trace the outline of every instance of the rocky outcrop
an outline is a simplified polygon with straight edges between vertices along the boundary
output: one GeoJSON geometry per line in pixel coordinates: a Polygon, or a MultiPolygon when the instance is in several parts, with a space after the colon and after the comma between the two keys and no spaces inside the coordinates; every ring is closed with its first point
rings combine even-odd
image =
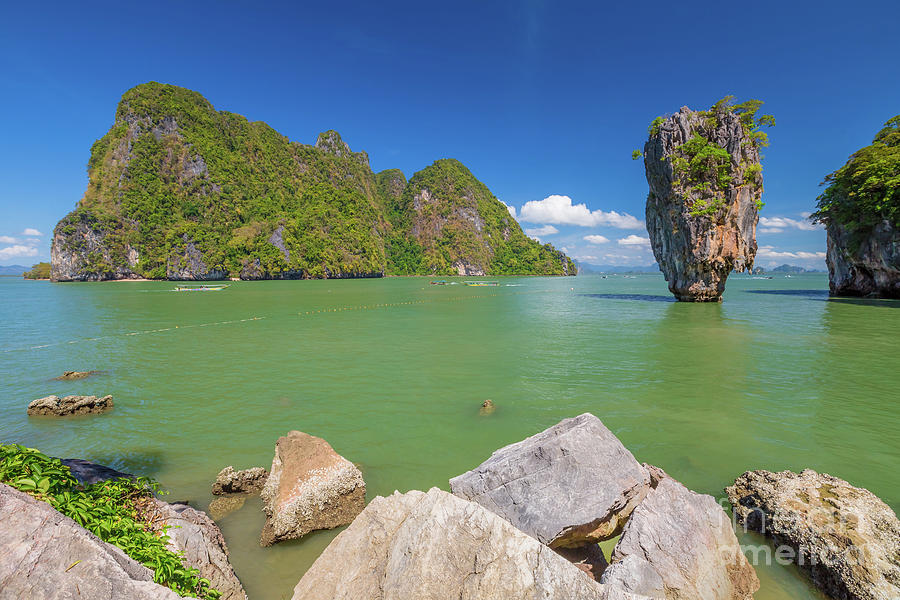
{"type": "Polygon", "coordinates": [[[664,477],[634,511],[612,553],[610,565],[600,581],[654,597],[682,600],[701,598],[705,600],[749,600],[759,587],[759,580],[743,553],[733,530],[729,517],[712,496],[694,493],[670,477],[664,477]],[[658,592],[662,581],[662,595],[658,592]]]}
{"type": "Polygon", "coordinates": [[[798,473],[787,471],[776,473],[760,470],[745,472],[726,490],[738,521],[750,530],[763,533],[790,552],[784,552],[782,556],[793,557],[796,563],[810,575],[814,583],[833,599],[840,600],[886,600],[900,598],[900,523],[891,508],[866,489],[855,487],[841,479],[809,470],[798,473]]]}
{"type": "Polygon", "coordinates": [[[89,414],[99,414],[110,410],[113,406],[113,400],[111,394],[102,397],[73,395],[61,398],[54,395],[34,400],[30,403],[27,409],[27,415],[62,416],[89,414]]]}
{"type": "Polygon", "coordinates": [[[75,598],[88,598],[92,600],[119,600],[125,598],[137,600],[177,600],[181,597],[171,590],[153,582],[153,572],[129,557],[117,547],[104,542],[69,518],[56,511],[48,504],[0,483],[0,589],[4,598],[26,598],[34,600],[67,600],[75,598]]]}
{"type": "Polygon", "coordinates": [[[328,529],[348,524],[365,508],[365,484],[361,473],[355,465],[335,452],[326,440],[298,431],[292,431],[277,440],[270,474],[261,493],[266,519],[261,538],[261,545],[268,546],[286,539],[299,538],[314,530],[328,529]]]}
{"type": "Polygon", "coordinates": [[[832,220],[827,226],[827,248],[826,261],[828,266],[831,296],[864,296],[894,298],[900,298],[900,229],[893,227],[890,221],[884,220],[866,232],[851,233],[846,227],[832,220]]]}
{"type": "Polygon", "coordinates": [[[226,278],[228,274],[224,269],[208,267],[204,260],[204,254],[200,251],[192,240],[185,235],[180,246],[173,249],[169,255],[166,270],[166,278],[170,280],[197,280],[201,281],[222,280],[226,278]]]}
{"type": "Polygon", "coordinates": [[[266,469],[259,467],[255,467],[243,470],[236,470],[230,465],[220,471],[212,487],[212,493],[215,495],[230,494],[245,494],[259,492],[264,486],[270,473],[266,469]]]}
{"type": "Polygon", "coordinates": [[[116,224],[110,224],[90,211],[82,210],[71,213],[62,219],[55,227],[51,244],[51,281],[94,281],[139,278],[135,270],[139,257],[138,251],[125,241],[121,235],[121,228],[116,224]]]}
{"type": "Polygon", "coordinates": [[[74,380],[86,378],[99,373],[100,371],[92,370],[90,371],[66,371],[60,376],[53,379],[57,380],[74,380]]]}
{"type": "Polygon", "coordinates": [[[544,600],[640,600],[635,596],[594,582],[562,557],[479,505],[434,488],[427,493],[416,491],[375,498],[347,529],[335,538],[295,587],[293,600],[330,600],[363,598],[367,600],[520,600],[540,598],[544,600]]]}
{"type": "Polygon", "coordinates": [[[506,519],[519,529],[551,547],[577,547],[616,536],[634,509],[650,490],[650,476],[621,443],[594,415],[586,413],[577,417],[565,420],[543,432],[494,452],[489,459],[471,471],[449,480],[453,494],[477,503],[506,519]]]}
{"type": "Polygon", "coordinates": [[[196,510],[185,504],[178,503],[170,504],[154,498],[152,511],[155,513],[154,524],[168,527],[166,534],[169,538],[168,548],[177,553],[182,553],[184,564],[198,569],[201,577],[208,579],[211,587],[219,591],[223,600],[246,600],[246,595],[229,561],[227,545],[219,528],[204,512],[196,510]]]}
{"type": "Polygon", "coordinates": [[[762,185],[759,151],[738,115],[728,110],[693,111],[684,106],[679,112],[655,123],[644,149],[644,161],[649,190],[646,206],[646,223],[654,254],[673,294],[681,301],[720,301],[728,274],[733,270],[741,271],[752,267],[757,248],[755,236],[762,185]]]}

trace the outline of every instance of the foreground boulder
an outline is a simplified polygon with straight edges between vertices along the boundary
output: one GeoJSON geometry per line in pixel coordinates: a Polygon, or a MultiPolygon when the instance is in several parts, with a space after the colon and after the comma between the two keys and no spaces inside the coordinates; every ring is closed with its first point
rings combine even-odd
{"type": "Polygon", "coordinates": [[[227,545],[219,528],[204,512],[196,510],[185,504],[178,503],[170,504],[154,498],[153,509],[155,515],[154,524],[170,526],[166,533],[170,539],[168,546],[171,551],[183,553],[183,563],[200,570],[200,576],[209,580],[211,587],[221,592],[221,600],[246,600],[247,596],[229,561],[227,545]]]}
{"type": "Polygon", "coordinates": [[[328,529],[348,524],[365,508],[365,485],[361,472],[349,461],[335,452],[326,440],[298,431],[292,431],[277,440],[270,474],[261,493],[266,519],[261,536],[261,545],[268,546],[286,539],[299,538],[314,530],[328,529]]]}
{"type": "Polygon", "coordinates": [[[269,475],[268,471],[260,467],[255,467],[243,470],[236,470],[231,466],[227,466],[218,473],[216,480],[211,488],[214,495],[233,494],[244,494],[258,492],[263,488],[269,475]]]}
{"type": "Polygon", "coordinates": [[[48,504],[0,483],[0,591],[3,598],[26,598],[34,600],[65,600],[79,598],[94,600],[119,600],[125,598],[137,600],[177,600],[181,597],[171,590],[153,582],[153,572],[129,557],[117,547],[104,542],[69,518],[56,511],[48,504]]]}
{"type": "Polygon", "coordinates": [[[110,394],[102,397],[92,396],[82,396],[74,395],[61,398],[54,395],[31,401],[27,409],[27,415],[40,415],[63,416],[86,414],[98,414],[110,410],[113,406],[113,399],[110,394]]]}
{"type": "Polygon", "coordinates": [[[854,487],[846,481],[810,470],[805,470],[798,474],[790,471],[776,473],[761,470],[744,472],[726,491],[738,520],[750,530],[761,532],[793,550],[796,563],[809,573],[814,583],[831,597],[840,600],[894,600],[900,597],[900,523],[891,508],[866,489],[854,487]]]}
{"type": "Polygon", "coordinates": [[[451,491],[458,496],[475,502],[507,520],[523,532],[552,547],[577,547],[611,538],[619,532],[634,508],[650,490],[650,476],[621,443],[594,415],[586,413],[577,417],[564,420],[543,432],[494,452],[489,459],[473,470],[450,480],[451,491]]]}
{"type": "Polygon", "coordinates": [[[646,205],[646,225],[654,255],[672,293],[680,301],[720,301],[729,272],[752,268],[757,249],[755,234],[763,189],[758,145],[760,140],[753,130],[757,124],[752,115],[736,114],[735,109],[720,103],[708,111],[693,111],[686,107],[667,118],[659,118],[651,127],[649,138],[644,147],[644,163],[649,189],[646,205]]]}
{"type": "Polygon", "coordinates": [[[594,582],[562,557],[479,505],[434,488],[427,493],[416,491],[375,498],[347,529],[335,538],[295,587],[293,600],[444,600],[451,598],[458,600],[588,600],[637,600],[641,598],[594,582]]]}
{"type": "Polygon", "coordinates": [[[600,579],[602,583],[656,598],[719,600],[747,600],[759,587],[759,580],[742,552],[728,516],[711,496],[694,493],[670,477],[663,477],[633,513],[613,551],[609,567],[600,579]]]}

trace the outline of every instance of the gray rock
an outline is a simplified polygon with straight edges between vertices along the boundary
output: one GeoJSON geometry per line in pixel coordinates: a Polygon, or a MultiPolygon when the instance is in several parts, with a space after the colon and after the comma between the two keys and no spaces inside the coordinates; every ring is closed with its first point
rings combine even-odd
{"type": "Polygon", "coordinates": [[[167,262],[166,278],[170,280],[200,281],[221,280],[225,279],[229,273],[223,268],[209,267],[204,260],[204,254],[187,234],[183,234],[181,243],[176,243],[170,252],[167,262]]]}
{"type": "Polygon", "coordinates": [[[662,479],[633,512],[611,556],[610,566],[601,578],[601,582],[658,594],[658,582],[647,574],[652,568],[662,580],[665,598],[676,600],[748,600],[759,587],[759,580],[743,553],[733,530],[729,517],[711,496],[694,493],[668,476],[662,479]],[[643,560],[625,562],[628,556],[635,556],[643,560]]]}
{"type": "Polygon", "coordinates": [[[30,403],[27,409],[27,415],[54,416],[64,416],[86,414],[99,414],[110,410],[113,406],[113,399],[111,395],[101,397],[72,395],[61,398],[54,395],[34,400],[30,403]]]}
{"type": "Polygon", "coordinates": [[[600,580],[608,585],[630,593],[639,594],[651,598],[666,598],[663,579],[654,567],[642,557],[631,553],[605,569],[600,580]]]}
{"type": "Polygon", "coordinates": [[[726,490],[739,523],[773,538],[777,544],[794,555],[795,562],[810,575],[814,583],[835,600],[895,600],[900,597],[900,523],[891,508],[868,490],[856,487],[841,479],[809,470],[798,473],[787,471],[777,473],[762,470],[745,472],[726,490]]]}
{"type": "Polygon", "coordinates": [[[192,508],[185,504],[170,504],[154,498],[155,523],[169,526],[167,533],[170,539],[168,546],[171,551],[183,553],[183,564],[199,569],[201,576],[209,580],[211,587],[221,592],[223,600],[246,600],[246,595],[229,561],[227,545],[219,528],[204,512],[192,508]]]}
{"type": "Polygon", "coordinates": [[[654,254],[673,294],[681,301],[720,301],[728,274],[733,270],[742,271],[752,267],[757,249],[755,236],[758,219],[757,203],[762,194],[762,176],[747,169],[759,166],[759,152],[742,128],[738,115],[728,112],[719,112],[712,127],[707,116],[684,107],[680,111],[664,120],[651,135],[644,148],[644,161],[649,190],[646,206],[646,223],[654,254]],[[715,169],[709,170],[701,176],[699,184],[688,182],[684,174],[673,168],[672,159],[679,156],[681,147],[696,134],[727,151],[730,156],[731,181],[723,191],[718,187],[715,169]],[[719,208],[708,215],[690,213],[719,204],[719,208]],[[709,186],[698,192],[697,184],[709,186]]]}
{"type": "Polygon", "coordinates": [[[261,536],[261,545],[268,546],[286,539],[299,538],[314,530],[328,529],[348,524],[365,508],[365,484],[361,473],[355,465],[340,455],[323,439],[298,431],[292,431],[277,440],[270,474],[261,493],[266,519],[261,536]]]}
{"type": "Polygon", "coordinates": [[[119,549],[101,540],[50,506],[6,485],[0,484],[0,591],[2,598],[27,598],[31,600],[67,600],[79,598],[94,600],[177,600],[181,597],[167,588],[154,583],[152,571],[132,559],[119,549]]]}
{"type": "Polygon", "coordinates": [[[83,485],[88,485],[112,479],[118,479],[123,478],[134,479],[133,475],[119,471],[115,469],[94,463],[81,459],[61,459],[62,464],[69,467],[72,475],[83,485]]]}
{"type": "Polygon", "coordinates": [[[861,236],[857,231],[855,237],[844,227],[836,223],[829,223],[827,227],[827,248],[826,261],[828,266],[831,294],[837,296],[868,296],[892,298],[900,298],[900,230],[895,229],[886,219],[861,236]]]}
{"type": "Polygon", "coordinates": [[[293,600],[447,600],[538,600],[640,600],[636,596],[596,583],[556,553],[481,506],[434,488],[427,493],[416,491],[374,499],[346,530],[335,538],[295,587],[293,600]]]}
{"type": "Polygon", "coordinates": [[[94,281],[136,278],[140,277],[134,272],[140,255],[136,249],[115,239],[115,232],[89,211],[79,210],[71,213],[62,219],[55,228],[51,245],[51,281],[94,281]]]}
{"type": "Polygon", "coordinates": [[[478,503],[507,520],[519,529],[552,547],[577,547],[616,536],[634,508],[650,490],[650,476],[621,443],[594,415],[586,413],[577,417],[564,420],[543,432],[494,452],[489,459],[474,469],[449,481],[452,493],[478,503]]]}
{"type": "Polygon", "coordinates": [[[232,466],[228,466],[220,471],[212,487],[212,493],[216,495],[242,493],[242,494],[258,492],[262,489],[270,473],[266,469],[259,467],[241,470],[235,470],[232,466]]]}

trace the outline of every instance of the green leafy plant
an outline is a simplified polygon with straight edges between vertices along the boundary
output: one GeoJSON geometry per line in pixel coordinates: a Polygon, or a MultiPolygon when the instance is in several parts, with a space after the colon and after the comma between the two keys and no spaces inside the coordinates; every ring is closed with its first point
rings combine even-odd
{"type": "Polygon", "coordinates": [[[58,459],[47,456],[37,450],[14,444],[0,444],[0,481],[45,502],[103,540],[120,548],[129,556],[154,571],[154,581],[171,589],[181,596],[217,600],[222,594],[211,587],[209,580],[200,577],[198,569],[184,566],[181,556],[165,547],[169,539],[164,528],[155,530],[145,516],[153,493],[158,492],[158,484],[147,478],[109,480],[81,487],[68,468],[58,459]]]}

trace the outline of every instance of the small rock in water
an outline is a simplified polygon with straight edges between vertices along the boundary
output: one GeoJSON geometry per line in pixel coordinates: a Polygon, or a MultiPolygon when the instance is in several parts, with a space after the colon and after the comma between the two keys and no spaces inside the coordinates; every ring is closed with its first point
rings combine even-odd
{"type": "Polygon", "coordinates": [[[890,507],[867,489],[855,487],[841,479],[807,469],[798,474],[790,471],[776,473],[763,470],[745,472],[726,491],[738,521],[750,530],[759,532],[773,538],[811,577],[814,583],[827,594],[836,599],[895,600],[900,597],[900,522],[890,507]]]}
{"type": "Polygon", "coordinates": [[[220,471],[212,488],[212,493],[215,495],[259,492],[263,487],[269,475],[268,471],[260,467],[255,467],[248,469],[236,471],[233,467],[229,465],[220,471]]]}
{"type": "Polygon", "coordinates": [[[75,380],[85,378],[99,373],[99,371],[93,370],[88,371],[66,371],[60,376],[53,379],[57,380],[75,380]]]}
{"type": "Polygon", "coordinates": [[[69,467],[71,473],[81,485],[89,485],[112,479],[122,479],[120,478],[135,479],[134,475],[122,472],[112,468],[82,459],[61,459],[62,464],[69,467]]]}
{"type": "Polygon", "coordinates": [[[292,431],[277,440],[270,474],[261,493],[265,506],[266,520],[261,536],[261,545],[268,546],[283,540],[299,538],[314,530],[329,529],[348,524],[365,508],[365,484],[361,473],[355,465],[340,455],[323,439],[298,431],[292,431]]]}
{"type": "Polygon", "coordinates": [[[29,405],[27,409],[27,415],[42,415],[63,416],[85,414],[98,414],[110,410],[113,406],[113,399],[110,394],[102,397],[92,396],[83,396],[73,395],[62,398],[52,395],[47,397],[34,400],[29,405]]]}
{"type": "Polygon", "coordinates": [[[229,514],[242,508],[246,501],[247,495],[227,495],[217,497],[210,502],[208,509],[208,514],[213,520],[217,521],[223,518],[229,514]]]}
{"type": "Polygon", "coordinates": [[[488,415],[492,414],[495,410],[495,406],[492,400],[488,399],[483,402],[479,411],[479,414],[484,415],[488,415]]]}

